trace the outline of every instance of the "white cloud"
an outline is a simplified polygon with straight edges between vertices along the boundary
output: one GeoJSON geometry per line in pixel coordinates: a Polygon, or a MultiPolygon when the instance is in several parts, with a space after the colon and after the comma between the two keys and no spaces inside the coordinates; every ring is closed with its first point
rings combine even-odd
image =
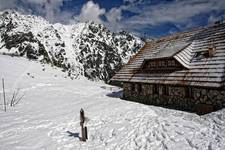
{"type": "Polygon", "coordinates": [[[100,17],[101,15],[105,14],[105,10],[104,8],[100,8],[100,6],[96,3],[94,3],[93,1],[89,1],[82,7],[80,15],[75,18],[82,22],[87,21],[93,21],[99,23],[103,23],[103,22],[100,17]]]}
{"type": "Polygon", "coordinates": [[[106,17],[109,23],[108,24],[108,25],[111,29],[112,30],[114,31],[119,30],[122,28],[119,22],[121,21],[122,17],[122,9],[120,8],[113,8],[108,12],[106,13],[106,17]]]}
{"type": "Polygon", "coordinates": [[[0,10],[8,9],[13,8],[17,5],[16,4],[17,0],[0,0],[0,10]]]}
{"type": "Polygon", "coordinates": [[[117,8],[112,8],[107,14],[107,19],[110,21],[120,21],[121,19],[121,12],[122,14],[121,9],[117,8]]]}
{"type": "Polygon", "coordinates": [[[36,4],[40,4],[47,3],[49,1],[47,0],[22,0],[23,2],[36,4]]]}
{"type": "MultiPolygon", "coordinates": [[[[80,14],[74,17],[75,21],[93,21],[104,24],[112,30],[114,31],[123,30],[134,32],[140,31],[140,30],[165,23],[171,23],[181,29],[184,28],[196,26],[196,22],[193,21],[193,18],[199,15],[204,14],[209,14],[208,22],[211,23],[217,20],[225,19],[225,14],[220,14],[225,11],[225,1],[223,0],[177,0],[170,2],[160,2],[157,4],[152,4],[152,0],[124,0],[124,5],[117,7],[112,8],[108,11],[92,1],[87,1],[81,9],[80,14]],[[123,17],[123,11],[128,11],[135,15],[127,18],[123,17]],[[106,16],[107,21],[102,20],[100,16],[106,16]]],[[[65,22],[63,23],[74,22],[71,19],[74,14],[71,10],[66,11],[62,11],[60,8],[65,1],[73,1],[71,0],[0,0],[0,10],[12,8],[16,8],[16,9],[26,13],[33,13],[33,10],[35,10],[36,14],[43,16],[48,20],[52,22],[65,22]],[[22,2],[31,6],[32,6],[32,9],[16,5],[20,2],[22,2]]]]}
{"type": "MultiPolygon", "coordinates": [[[[143,11],[143,13],[138,16],[133,17],[130,21],[133,23],[137,23],[138,24],[143,23],[147,23],[153,25],[166,22],[179,23],[184,23],[188,21],[193,17],[202,13],[206,13],[215,10],[215,11],[222,8],[217,5],[219,4],[221,7],[221,4],[211,1],[210,2],[204,1],[197,3],[186,1],[177,1],[177,2],[166,4],[160,4],[154,7],[146,7],[143,11]]],[[[225,5],[225,2],[221,3],[225,5]]]]}
{"type": "Polygon", "coordinates": [[[71,1],[69,0],[19,0],[21,1],[15,0],[0,0],[0,10],[9,9],[15,9],[24,13],[30,14],[34,11],[39,13],[38,14],[43,16],[48,20],[51,22],[56,22],[68,20],[68,22],[71,18],[73,14],[65,11],[61,11],[60,8],[63,4],[63,2],[67,1],[71,1]],[[22,3],[21,2],[25,4],[31,5],[33,10],[32,10],[21,5],[18,5],[22,3]],[[63,15],[63,19],[62,17],[63,15]]]}
{"type": "Polygon", "coordinates": [[[55,22],[59,21],[59,17],[63,15],[65,18],[66,19],[68,18],[69,19],[72,15],[69,14],[60,10],[60,8],[63,4],[64,1],[69,1],[67,0],[22,0],[23,2],[33,4],[35,8],[35,10],[39,12],[40,14],[44,14],[45,18],[51,22],[55,22]]]}
{"type": "MultiPolygon", "coordinates": [[[[147,28],[165,23],[172,23],[176,25],[178,28],[181,24],[183,29],[184,26],[185,28],[195,26],[195,22],[192,19],[197,16],[202,14],[206,14],[208,13],[225,11],[225,1],[219,0],[188,0],[190,1],[182,0],[178,0],[171,2],[163,2],[158,4],[152,5],[150,1],[146,0],[145,1],[141,0],[143,1],[138,1],[136,4],[132,3],[119,7],[120,11],[125,10],[132,12],[138,15],[135,15],[129,18],[123,18],[119,21],[111,20],[108,21],[113,21],[113,25],[114,24],[118,23],[121,28],[126,29],[130,31],[134,31],[138,29],[143,29],[147,27],[147,28]]],[[[211,17],[207,19],[212,20],[214,20],[218,18],[218,17],[212,16],[211,17]]],[[[223,16],[219,18],[225,19],[225,15],[222,15],[223,16]]],[[[131,2],[134,0],[124,0],[127,1],[131,2]]]]}
{"type": "Polygon", "coordinates": [[[220,21],[225,19],[225,14],[221,15],[222,16],[217,16],[213,14],[209,16],[211,17],[208,18],[208,23],[211,24],[217,21],[220,21]]]}

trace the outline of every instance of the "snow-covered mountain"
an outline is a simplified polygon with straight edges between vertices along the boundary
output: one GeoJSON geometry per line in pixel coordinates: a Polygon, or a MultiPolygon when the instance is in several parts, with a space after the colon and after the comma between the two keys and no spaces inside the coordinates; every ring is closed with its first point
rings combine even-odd
{"type": "Polygon", "coordinates": [[[26,57],[30,59],[37,60],[43,63],[50,63],[55,66],[61,67],[63,71],[66,71],[71,78],[78,78],[76,77],[84,76],[92,80],[101,80],[108,81],[121,67],[124,64],[129,60],[130,56],[134,54],[137,50],[143,46],[143,41],[132,35],[123,31],[116,33],[112,33],[104,26],[93,22],[79,23],[71,25],[51,24],[41,17],[30,15],[23,15],[14,11],[5,11],[0,13],[0,53],[26,57]]]}

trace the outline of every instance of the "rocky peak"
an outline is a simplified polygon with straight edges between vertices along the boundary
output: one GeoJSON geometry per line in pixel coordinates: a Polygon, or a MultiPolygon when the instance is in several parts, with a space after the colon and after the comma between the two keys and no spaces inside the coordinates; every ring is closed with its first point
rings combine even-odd
{"type": "Polygon", "coordinates": [[[111,33],[103,24],[97,24],[93,22],[79,23],[71,25],[52,24],[40,17],[29,15],[23,15],[14,11],[5,11],[0,13],[0,53],[20,56],[39,61],[43,63],[50,63],[63,69],[63,71],[67,71],[69,76],[73,78],[84,76],[91,80],[103,80],[107,82],[115,73],[117,71],[121,68],[137,50],[143,46],[143,41],[136,37],[124,31],[117,33],[111,33]]]}

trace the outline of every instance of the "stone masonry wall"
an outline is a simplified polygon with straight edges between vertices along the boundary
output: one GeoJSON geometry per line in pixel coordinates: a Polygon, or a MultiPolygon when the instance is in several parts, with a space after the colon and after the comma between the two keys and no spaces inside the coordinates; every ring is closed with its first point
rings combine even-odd
{"type": "Polygon", "coordinates": [[[221,109],[221,108],[225,107],[225,90],[223,89],[215,89],[195,87],[184,87],[180,86],[180,87],[166,85],[167,91],[165,94],[165,86],[163,85],[139,84],[141,83],[125,83],[123,84],[124,92],[124,96],[123,98],[127,100],[138,102],[150,105],[153,105],[165,107],[176,109],[189,111],[193,112],[197,112],[203,109],[203,111],[209,112],[215,110],[221,109]],[[157,87],[157,88],[156,92],[154,89],[157,87]]]}

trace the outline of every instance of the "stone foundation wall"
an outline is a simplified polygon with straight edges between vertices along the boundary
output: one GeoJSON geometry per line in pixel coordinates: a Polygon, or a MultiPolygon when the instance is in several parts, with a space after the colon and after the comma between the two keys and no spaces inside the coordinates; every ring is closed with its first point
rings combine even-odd
{"type": "Polygon", "coordinates": [[[225,90],[223,89],[212,89],[208,88],[192,87],[179,87],[166,85],[139,84],[141,83],[125,83],[123,84],[124,92],[124,96],[123,98],[127,100],[138,102],[150,105],[153,105],[165,107],[176,109],[189,111],[194,112],[201,114],[202,113],[198,111],[211,111],[220,109],[224,107],[225,107],[225,90]],[[165,88],[167,88],[167,92],[165,92],[165,88]],[[208,110],[203,110],[206,109],[208,110]]]}

